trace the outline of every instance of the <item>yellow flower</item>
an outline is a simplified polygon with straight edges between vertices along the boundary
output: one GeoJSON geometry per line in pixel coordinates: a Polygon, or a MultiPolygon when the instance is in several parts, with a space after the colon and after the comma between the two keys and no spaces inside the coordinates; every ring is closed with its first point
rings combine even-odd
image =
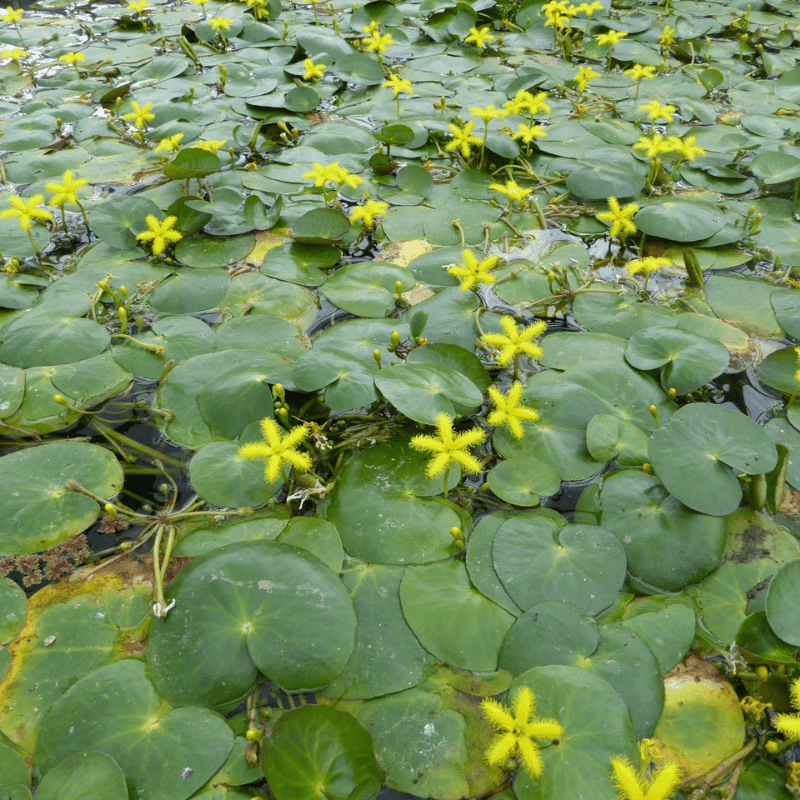
{"type": "Polygon", "coordinates": [[[487,422],[491,425],[498,427],[506,423],[515,438],[520,439],[524,436],[522,421],[535,421],[539,419],[539,415],[537,411],[520,403],[523,391],[523,385],[516,380],[510,388],[508,394],[504,395],[492,385],[488,391],[495,410],[488,415],[487,422]]]}
{"type": "Polygon", "coordinates": [[[75,66],[79,63],[86,63],[86,58],[84,54],[80,52],[69,51],[66,53],[61,55],[58,60],[70,66],[75,66]]]}
{"type": "Polygon", "coordinates": [[[465,122],[461,128],[454,124],[448,124],[448,128],[453,135],[453,140],[446,145],[445,150],[449,153],[459,149],[463,158],[468,158],[471,154],[471,145],[481,145],[483,140],[472,135],[472,131],[474,127],[474,121],[465,122]]]}
{"type": "Polygon", "coordinates": [[[582,3],[576,7],[576,13],[585,13],[590,19],[595,11],[603,11],[604,9],[603,4],[599,0],[595,0],[591,4],[587,3],[582,3]]]}
{"type": "Polygon", "coordinates": [[[228,31],[230,28],[232,22],[232,18],[218,17],[207,20],[213,31],[217,32],[228,31]]]}
{"type": "MultiPolygon", "coordinates": [[[[774,716],[773,721],[776,729],[787,737],[791,741],[800,742],[800,714],[785,714],[781,713],[774,716]]],[[[800,677],[794,680],[790,690],[790,696],[793,707],[800,713],[800,677]]],[[[794,377],[799,380],[800,369],[794,377]]],[[[800,360],[800,353],[798,357],[800,360]]]]}
{"type": "MultiPolygon", "coordinates": [[[[795,347],[795,351],[798,361],[799,365],[800,363],[800,347],[795,347]]],[[[794,376],[794,377],[796,381],[800,382],[800,367],[796,372],[794,376]]]]}
{"type": "Polygon", "coordinates": [[[596,217],[599,221],[611,223],[610,234],[613,237],[623,234],[619,237],[624,239],[628,234],[636,233],[637,229],[631,218],[641,209],[637,204],[631,203],[622,208],[614,196],[607,199],[611,211],[598,213],[596,217]]]}
{"type": "Polygon", "coordinates": [[[664,28],[662,33],[659,38],[659,42],[663,47],[667,47],[671,46],[674,42],[674,35],[676,32],[676,28],[671,28],[667,23],[664,28]]]}
{"type": "Polygon", "coordinates": [[[544,333],[546,329],[546,323],[541,320],[522,328],[518,328],[513,316],[506,315],[501,318],[500,322],[505,334],[497,333],[482,334],[481,341],[493,348],[500,348],[496,360],[498,365],[505,366],[518,359],[519,355],[524,354],[534,358],[540,358],[543,353],[541,347],[532,340],[544,333]]]}
{"type": "Polygon", "coordinates": [[[501,119],[506,117],[509,113],[507,109],[498,109],[492,104],[490,104],[484,108],[476,107],[469,107],[469,113],[478,118],[483,120],[484,124],[488,124],[489,121],[500,118],[501,119]]]}
{"type": "Polygon", "coordinates": [[[633,146],[634,149],[644,150],[647,157],[651,159],[663,154],[674,152],[676,150],[669,141],[661,134],[655,133],[649,137],[641,136],[633,146]]]}
{"type": "Polygon", "coordinates": [[[344,184],[354,189],[364,182],[362,178],[350,172],[345,168],[339,166],[338,161],[331,165],[331,180],[337,183],[340,189],[344,184]]]}
{"type": "Polygon", "coordinates": [[[19,226],[22,231],[30,231],[32,226],[32,221],[53,222],[52,214],[48,211],[37,207],[44,201],[44,195],[40,194],[35,194],[26,201],[19,197],[13,195],[8,198],[13,208],[4,209],[0,214],[0,220],[17,217],[19,226]]]}
{"type": "Polygon", "coordinates": [[[147,128],[147,123],[155,118],[155,114],[151,113],[152,103],[148,102],[144,106],[140,106],[138,102],[134,100],[131,103],[133,111],[123,115],[124,119],[132,122],[138,130],[143,130],[147,128]]]}
{"type": "Polygon", "coordinates": [[[254,15],[258,20],[269,17],[270,13],[266,0],[247,0],[247,6],[254,9],[254,15]]]}
{"type": "Polygon", "coordinates": [[[696,136],[689,136],[684,140],[677,136],[669,136],[666,142],[671,145],[673,150],[677,151],[682,160],[693,162],[697,156],[702,156],[706,155],[706,151],[701,147],[695,145],[696,140],[696,136]]]}
{"type": "Polygon", "coordinates": [[[647,258],[632,260],[626,265],[625,269],[628,274],[634,275],[642,271],[647,278],[652,272],[671,265],[672,259],[664,257],[645,257],[647,258]]]}
{"type": "Polygon", "coordinates": [[[518,124],[517,132],[512,135],[512,139],[517,140],[521,140],[526,144],[531,144],[533,140],[547,136],[545,128],[540,125],[535,125],[531,126],[523,124],[518,124]]]}
{"type": "Polygon", "coordinates": [[[479,29],[472,27],[469,30],[469,35],[465,38],[464,42],[474,44],[479,51],[482,50],[486,43],[496,40],[495,38],[489,31],[489,26],[485,26],[479,29]]]}
{"type": "Polygon", "coordinates": [[[23,19],[24,13],[24,9],[15,9],[10,6],[6,6],[4,14],[0,21],[13,23],[15,24],[23,19]]]}
{"type": "Polygon", "coordinates": [[[648,782],[643,781],[628,760],[622,757],[616,757],[611,759],[614,780],[620,792],[620,800],[668,800],[679,786],[681,781],[680,769],[675,763],[668,764],[657,770],[652,780],[648,782]]]}
{"type": "Polygon", "coordinates": [[[462,293],[480,284],[491,284],[495,282],[496,277],[487,273],[497,265],[498,256],[490,256],[479,262],[471,250],[465,248],[462,252],[462,264],[448,267],[446,271],[452,276],[459,280],[462,293]]]}
{"type": "Polygon", "coordinates": [[[127,9],[135,13],[139,14],[145,9],[150,7],[150,3],[145,0],[134,0],[127,4],[127,9]]]}
{"type": "Polygon", "coordinates": [[[520,759],[523,767],[532,777],[539,777],[542,773],[543,766],[539,748],[533,739],[557,739],[564,734],[563,728],[555,719],[543,719],[534,715],[535,707],[535,694],[527,687],[522,687],[516,692],[510,714],[508,709],[493,699],[482,700],[481,709],[490,722],[500,733],[492,742],[486,754],[486,760],[491,765],[503,766],[511,756],[517,755],[520,759]]]}
{"type": "Polygon", "coordinates": [[[15,46],[16,47],[4,49],[0,55],[1,58],[9,58],[14,63],[18,63],[24,57],[29,55],[29,51],[15,46]]]}
{"type": "Polygon", "coordinates": [[[391,88],[396,98],[402,92],[412,96],[413,92],[413,87],[411,81],[408,79],[402,79],[396,74],[391,74],[387,80],[381,86],[385,88],[391,88]]]}
{"type": "Polygon", "coordinates": [[[380,32],[380,25],[376,20],[372,20],[367,26],[362,27],[362,32],[371,35],[375,34],[380,32]]]}
{"type": "Polygon", "coordinates": [[[184,133],[177,133],[175,135],[161,139],[154,152],[173,152],[179,149],[180,143],[184,137],[184,133]]]}
{"type": "Polygon", "coordinates": [[[205,150],[213,154],[217,153],[219,149],[223,147],[227,143],[227,139],[225,140],[203,140],[194,143],[190,146],[193,148],[205,150]]]}
{"type": "Polygon", "coordinates": [[[627,75],[634,81],[641,81],[642,79],[646,79],[650,80],[655,78],[655,74],[656,66],[645,66],[638,64],[636,64],[631,68],[623,72],[627,75]]]}
{"type": "Polygon", "coordinates": [[[155,215],[147,215],[145,221],[148,226],[149,230],[139,233],[136,238],[141,241],[151,241],[152,252],[156,255],[160,255],[164,251],[167,244],[176,242],[182,239],[182,234],[176,230],[171,230],[177,221],[177,216],[168,216],[161,222],[155,215]]]}
{"type": "Polygon", "coordinates": [[[469,474],[478,474],[482,467],[481,462],[470,453],[469,449],[482,443],[485,439],[485,433],[477,427],[456,435],[453,430],[452,418],[446,413],[442,412],[436,417],[435,424],[439,436],[420,435],[414,436],[410,441],[410,446],[414,449],[435,454],[426,468],[427,477],[434,478],[441,475],[453,461],[469,474]]]}
{"type": "Polygon", "coordinates": [[[527,189],[519,186],[514,180],[508,180],[504,185],[496,183],[489,184],[489,188],[507,197],[509,201],[509,207],[516,201],[521,206],[527,205],[526,197],[531,193],[531,189],[527,189]]]}
{"type": "Polygon", "coordinates": [[[578,72],[574,79],[577,86],[581,92],[585,91],[588,81],[594,78],[600,77],[600,74],[596,72],[590,67],[579,67],[578,72]]]}
{"type": "Polygon", "coordinates": [[[377,30],[368,38],[362,39],[361,42],[365,49],[371,52],[375,52],[381,54],[385,52],[387,47],[394,44],[394,40],[392,34],[380,34],[377,30]]]}
{"type": "Polygon", "coordinates": [[[304,472],[310,470],[312,465],[311,457],[308,453],[300,452],[295,448],[311,433],[305,425],[294,426],[285,436],[281,436],[282,428],[271,418],[267,417],[261,420],[260,427],[264,441],[256,443],[245,444],[237,452],[238,457],[247,460],[257,460],[262,459],[266,462],[264,478],[267,483],[274,483],[278,478],[284,463],[289,463],[297,472],[304,472]]]}
{"type": "Polygon", "coordinates": [[[540,112],[551,113],[551,107],[546,103],[547,96],[545,92],[539,92],[535,96],[525,90],[521,90],[516,93],[514,98],[506,103],[504,108],[510,113],[519,114],[527,110],[531,116],[535,116],[540,112]]]}
{"type": "Polygon", "coordinates": [[[541,11],[545,14],[546,20],[544,27],[552,27],[556,30],[569,27],[571,17],[577,13],[577,7],[571,5],[563,0],[552,0],[542,6],[541,11]]]}
{"type": "Polygon", "coordinates": [[[62,179],[62,183],[52,182],[45,184],[45,188],[54,195],[50,199],[49,205],[63,208],[66,202],[78,206],[77,190],[88,184],[88,180],[84,179],[79,179],[75,180],[72,170],[66,170],[63,174],[62,179]]]}
{"type": "Polygon", "coordinates": [[[639,106],[639,111],[646,111],[648,115],[648,119],[653,122],[663,119],[668,123],[672,121],[674,112],[676,111],[676,107],[672,105],[662,105],[658,100],[652,100],[650,103],[639,106]]]}
{"type": "Polygon", "coordinates": [[[314,64],[313,60],[307,57],[304,61],[305,72],[303,76],[303,80],[316,82],[322,78],[326,70],[328,65],[324,64],[314,64]]]}
{"type": "Polygon", "coordinates": [[[332,180],[332,169],[339,166],[337,161],[334,165],[324,166],[318,162],[314,162],[312,170],[303,174],[301,178],[309,180],[314,180],[314,187],[322,187],[330,180],[332,180]]]}
{"type": "Polygon", "coordinates": [[[354,207],[349,216],[350,223],[363,222],[364,228],[372,228],[374,225],[374,217],[385,215],[389,205],[385,202],[371,200],[367,200],[363,205],[354,207]]]}
{"type": "Polygon", "coordinates": [[[619,43],[621,40],[627,36],[627,32],[621,31],[609,30],[607,33],[600,34],[595,37],[597,43],[602,46],[608,45],[612,47],[619,43]]]}

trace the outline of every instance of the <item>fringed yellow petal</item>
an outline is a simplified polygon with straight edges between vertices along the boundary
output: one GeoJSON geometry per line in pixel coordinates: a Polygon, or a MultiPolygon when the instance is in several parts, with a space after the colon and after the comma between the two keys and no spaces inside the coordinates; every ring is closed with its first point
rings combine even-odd
{"type": "Polygon", "coordinates": [[[541,776],[543,767],[541,756],[538,748],[529,738],[520,738],[517,742],[519,753],[523,768],[531,775],[535,777],[541,776]]]}
{"type": "Polygon", "coordinates": [[[496,701],[491,699],[484,699],[481,704],[481,709],[488,720],[496,729],[506,731],[513,730],[515,724],[514,719],[502,705],[496,701]]]}
{"type": "Polygon", "coordinates": [[[535,709],[535,696],[531,689],[526,686],[522,686],[516,693],[513,700],[512,707],[516,729],[521,731],[527,723],[535,709]]]}
{"type": "Polygon", "coordinates": [[[634,768],[628,760],[620,757],[610,759],[614,775],[614,780],[620,792],[620,800],[645,800],[644,792],[640,781],[634,768]]]}
{"type": "Polygon", "coordinates": [[[656,772],[655,775],[645,796],[645,800],[669,800],[681,782],[681,773],[679,767],[675,764],[667,764],[656,772]]]}
{"type": "Polygon", "coordinates": [[[508,733],[495,738],[492,742],[486,754],[486,759],[489,764],[493,766],[501,766],[506,762],[516,749],[517,739],[513,733],[508,733]]]}
{"type": "Polygon", "coordinates": [[[793,741],[800,742],[800,716],[787,714],[776,714],[773,720],[775,728],[786,736],[789,740],[793,741]]]}
{"type": "Polygon", "coordinates": [[[526,725],[526,732],[528,736],[540,739],[548,739],[550,740],[557,739],[562,736],[564,732],[562,726],[553,719],[540,719],[535,717],[526,725]]]}

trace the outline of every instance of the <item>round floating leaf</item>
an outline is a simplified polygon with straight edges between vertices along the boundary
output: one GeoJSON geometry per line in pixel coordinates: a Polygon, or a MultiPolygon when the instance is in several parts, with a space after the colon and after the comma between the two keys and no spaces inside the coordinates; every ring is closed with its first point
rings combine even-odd
{"type": "Polygon", "coordinates": [[[381,778],[374,754],[371,736],[351,714],[326,706],[305,706],[283,715],[271,729],[266,745],[262,751],[262,763],[271,791],[277,800],[316,800],[323,796],[372,800],[380,790],[381,778]],[[358,787],[362,787],[362,793],[353,794],[358,787]]]}
{"type": "Polygon", "coordinates": [[[205,149],[196,147],[181,148],[170,163],[164,165],[163,170],[166,177],[172,180],[188,180],[194,178],[202,178],[219,171],[221,167],[221,161],[217,155],[205,149]]]}
{"type": "Polygon", "coordinates": [[[584,525],[568,525],[560,530],[555,522],[545,517],[527,518],[515,517],[503,524],[495,536],[493,544],[494,567],[507,592],[522,609],[526,610],[539,603],[551,600],[569,602],[592,616],[612,604],[625,578],[625,553],[614,535],[599,527],[584,525]]]}
{"type": "Polygon", "coordinates": [[[260,461],[246,461],[238,457],[239,445],[227,442],[214,442],[200,448],[194,455],[189,464],[189,475],[194,491],[210,504],[222,507],[254,507],[262,505],[275,495],[285,481],[282,474],[276,482],[269,484],[264,480],[264,464],[260,461]]]}
{"type": "Polygon", "coordinates": [[[90,227],[100,240],[117,249],[125,250],[135,247],[137,243],[136,235],[147,229],[146,218],[149,214],[160,217],[160,209],[152,200],[141,196],[130,196],[126,197],[113,197],[98,205],[89,215],[90,227]]]}
{"type": "Polygon", "coordinates": [[[683,395],[706,384],[727,369],[730,359],[727,348],[720,342],[707,339],[679,329],[658,327],[640,330],[633,334],[624,355],[630,364],[638,369],[649,370],[661,368],[661,384],[664,389],[674,388],[678,395],[683,395]]]}
{"type": "Polygon", "coordinates": [[[617,692],[604,680],[576,667],[555,665],[532,668],[515,680],[507,694],[511,699],[523,685],[533,690],[537,703],[536,714],[543,718],[554,718],[565,731],[557,742],[541,749],[543,769],[541,777],[533,778],[523,769],[519,769],[515,782],[515,795],[520,800],[565,800],[584,797],[594,800],[617,800],[618,794],[611,781],[610,758],[621,756],[635,762],[637,757],[637,743],[627,706],[617,692]]]}
{"type": "Polygon", "coordinates": [[[582,363],[603,360],[622,360],[627,343],[626,338],[600,333],[551,333],[540,341],[544,354],[538,361],[541,365],[562,371],[582,363]]]}
{"type": "Polygon", "coordinates": [[[307,212],[296,220],[292,228],[292,236],[295,241],[304,244],[326,244],[338,242],[350,229],[350,224],[347,218],[339,211],[333,209],[323,208],[307,212]]]}
{"type": "Polygon", "coordinates": [[[413,420],[432,425],[439,413],[445,413],[454,419],[456,414],[453,403],[473,410],[483,402],[482,392],[471,380],[450,367],[434,364],[401,363],[381,370],[375,374],[375,385],[385,398],[403,414],[413,420]]]}
{"type": "Polygon", "coordinates": [[[798,598],[800,598],[800,558],[783,565],[774,575],[768,589],[766,599],[766,613],[769,624],[775,633],[784,641],[796,646],[800,645],[800,615],[798,615],[798,598]]]}
{"type": "Polygon", "coordinates": [[[263,273],[272,277],[304,286],[318,286],[325,282],[328,276],[323,270],[333,266],[340,260],[341,255],[338,249],[330,245],[305,245],[295,243],[274,248],[268,252],[261,267],[263,273]]]}
{"type": "Polygon", "coordinates": [[[469,795],[469,786],[463,775],[469,759],[465,743],[466,721],[463,715],[445,706],[440,696],[417,689],[410,689],[405,691],[364,703],[358,711],[358,718],[372,736],[377,758],[386,775],[385,782],[389,787],[419,796],[430,796],[444,800],[458,800],[469,795]]]}
{"type": "MultiPolygon", "coordinates": [[[[429,456],[396,443],[390,446],[384,445],[374,446],[356,456],[342,469],[326,513],[328,518],[336,525],[347,553],[363,561],[387,564],[425,563],[450,557],[453,540],[449,532],[452,527],[462,527],[463,523],[456,506],[440,498],[424,496],[441,493],[444,478],[430,479],[424,475],[429,456]]],[[[457,470],[451,470],[449,487],[458,482],[457,470]]]]}
{"type": "Polygon", "coordinates": [[[783,771],[774,764],[764,761],[756,761],[743,772],[737,783],[737,800],[792,800],[792,795],[785,785],[785,777],[783,771]]]}
{"type": "Polygon", "coordinates": [[[18,368],[0,364],[0,419],[7,418],[17,410],[22,403],[25,392],[25,373],[18,368]]]}
{"type": "Polygon", "coordinates": [[[356,640],[353,654],[344,669],[327,690],[328,696],[348,699],[377,697],[415,686],[433,671],[436,661],[420,644],[403,616],[399,595],[400,583],[404,571],[403,567],[358,563],[344,571],[344,582],[350,591],[357,618],[356,640]],[[384,657],[390,650],[391,658],[384,657]]]}
{"type": "Polygon", "coordinates": [[[324,397],[326,405],[333,411],[347,411],[369,405],[379,398],[373,379],[378,368],[372,355],[364,356],[336,349],[315,349],[300,357],[292,370],[292,380],[299,390],[309,392],[326,388],[324,397]]]}
{"type": "Polygon", "coordinates": [[[789,154],[775,151],[760,151],[752,160],[749,165],[750,171],[767,185],[781,183],[795,180],[800,177],[800,158],[789,154]]]}
{"type": "Polygon", "coordinates": [[[768,338],[777,338],[782,336],[783,332],[777,320],[771,304],[772,295],[781,291],[773,285],[750,277],[713,275],[707,281],[705,290],[706,300],[718,317],[735,325],[749,334],[768,338]]]}
{"type": "Polygon", "coordinates": [[[554,494],[560,488],[560,479],[554,470],[535,458],[522,458],[504,459],[488,474],[487,481],[492,491],[501,499],[516,506],[531,507],[538,505],[541,497],[554,494]]]}
{"type": "Polygon", "coordinates": [[[218,306],[225,296],[231,282],[230,276],[222,268],[198,271],[185,271],[174,274],[156,287],[149,297],[148,301],[151,309],[170,314],[195,314],[210,310],[218,306]]]}
{"type": "Polygon", "coordinates": [[[412,566],[407,569],[400,586],[400,597],[404,615],[409,625],[424,647],[436,657],[453,667],[478,672],[496,670],[500,646],[514,620],[512,615],[479,593],[470,582],[466,568],[462,562],[452,559],[443,562],[421,566],[412,566]]]}
{"type": "Polygon", "coordinates": [[[772,305],[779,323],[785,332],[790,336],[796,340],[800,340],[800,302],[798,302],[798,298],[794,292],[777,292],[772,295],[771,300],[772,305]]]}
{"type": "Polygon", "coordinates": [[[533,606],[517,619],[507,634],[500,652],[499,667],[518,675],[534,667],[555,664],[575,666],[580,659],[590,656],[597,648],[599,637],[597,626],[593,619],[569,603],[559,602],[545,602],[533,606]]]}
{"type": "MultiPolygon", "coordinates": [[[[3,789],[17,785],[26,788],[30,785],[30,775],[29,770],[22,756],[9,745],[0,738],[0,785],[3,789]]],[[[10,800],[14,800],[13,796],[10,800]]]]}
{"type": "Polygon", "coordinates": [[[210,268],[223,266],[236,263],[247,256],[252,251],[254,244],[254,237],[249,234],[241,236],[222,238],[207,236],[201,236],[179,241],[175,249],[175,257],[181,263],[188,266],[199,268],[210,268]]]}
{"type": "Polygon", "coordinates": [[[111,756],[124,771],[131,796],[145,800],[183,800],[196,792],[225,761],[233,745],[233,733],[223,718],[206,709],[194,707],[173,709],[157,695],[145,674],[145,664],[139,660],[127,659],[103,666],[78,680],[53,707],[43,723],[36,745],[35,760],[40,769],[49,770],[68,757],[82,751],[96,750],[111,756]]]}
{"type": "Polygon", "coordinates": [[[796,646],[785,642],[777,636],[770,625],[765,611],[756,611],[745,618],[736,635],[736,645],[746,658],[752,663],[793,664],[795,660],[796,646]]]}
{"type": "Polygon", "coordinates": [[[592,332],[611,334],[620,337],[628,338],[639,329],[654,326],[670,326],[675,320],[674,312],[660,306],[638,303],[637,295],[627,290],[615,293],[604,287],[602,291],[589,291],[581,292],[574,301],[573,309],[577,321],[592,332]]]}
{"type": "Polygon", "coordinates": [[[330,72],[339,80],[358,85],[374,86],[383,82],[385,78],[381,64],[377,59],[366,54],[355,53],[351,55],[344,55],[337,58],[330,68],[330,72]]]}
{"type": "Polygon", "coordinates": [[[165,620],[151,623],[147,654],[151,676],[160,693],[172,702],[224,705],[242,696],[253,686],[257,669],[287,691],[316,690],[328,684],[343,668],[352,651],[355,617],[349,595],[336,574],[312,556],[296,548],[267,540],[234,544],[196,560],[183,569],[168,591],[167,600],[177,602],[165,620]]]}
{"type": "Polygon", "coordinates": [[[437,245],[455,245],[464,244],[475,245],[483,243],[485,236],[484,226],[498,219],[502,213],[501,209],[484,202],[457,199],[427,213],[424,219],[424,237],[431,243],[437,245]],[[462,231],[464,239],[462,243],[462,231]]]}
{"type": "Polygon", "coordinates": [[[693,512],[676,500],[656,477],[639,471],[623,470],[612,473],[604,479],[599,501],[602,512],[599,524],[616,535],[625,550],[630,581],[637,591],[651,593],[679,591],[686,586],[703,578],[720,563],[725,542],[725,519],[693,512]]]}
{"type": "Polygon", "coordinates": [[[727,515],[737,508],[741,499],[741,488],[736,474],[762,474],[770,471],[776,464],[777,456],[774,445],[767,434],[754,422],[737,411],[717,405],[697,403],[681,407],[669,421],[652,434],[648,448],[649,457],[655,473],[673,495],[690,508],[703,513],[721,516],[727,515]]]}
{"type": "Polygon", "coordinates": [[[646,234],[673,241],[686,242],[697,241],[708,238],[725,226],[724,213],[712,205],[694,200],[670,197],[652,202],[643,208],[635,215],[634,220],[637,227],[646,234]]]}
{"type": "Polygon", "coordinates": [[[0,461],[0,482],[5,487],[0,502],[0,513],[4,521],[0,544],[3,553],[15,555],[45,550],[84,530],[98,518],[100,509],[96,501],[85,495],[69,490],[68,483],[75,480],[90,491],[104,498],[113,498],[122,488],[123,474],[119,463],[112,453],[99,446],[81,442],[53,442],[6,455],[0,461]]]}
{"type": "Polygon", "coordinates": [[[124,773],[114,759],[101,751],[77,752],[52,769],[43,777],[36,790],[37,800],[128,800],[129,795],[124,773]]]}
{"type": "Polygon", "coordinates": [[[349,264],[335,272],[327,281],[322,289],[322,293],[333,304],[344,310],[362,317],[386,317],[394,308],[396,299],[396,284],[400,282],[403,292],[413,288],[415,281],[409,271],[403,268],[377,262],[349,264]]]}
{"type": "Polygon", "coordinates": [[[587,448],[593,459],[600,462],[614,461],[623,466],[639,466],[646,462],[648,437],[638,426],[621,418],[605,414],[597,414],[590,422],[586,430],[587,448]]]}
{"type": "Polygon", "coordinates": [[[605,200],[609,197],[628,198],[638,193],[645,186],[645,177],[617,163],[594,162],[590,165],[579,168],[570,173],[566,181],[567,188],[576,196],[590,200],[605,200]]]}
{"type": "Polygon", "coordinates": [[[9,578],[3,576],[0,580],[0,644],[6,644],[17,635],[24,625],[26,617],[26,596],[22,588],[9,578]]]}
{"type": "Polygon", "coordinates": [[[691,647],[695,633],[696,614],[688,607],[679,603],[675,603],[657,611],[645,612],[623,620],[623,625],[636,633],[647,645],[656,657],[661,673],[665,674],[682,660],[691,647]]]}
{"type": "Polygon", "coordinates": [[[800,387],[800,382],[794,377],[800,368],[800,360],[797,347],[787,347],[770,353],[758,366],[758,375],[761,381],[770,387],[789,395],[794,394],[800,387]]]}
{"type": "Polygon", "coordinates": [[[198,528],[190,527],[188,532],[184,532],[179,526],[179,540],[176,544],[173,552],[178,556],[193,557],[204,555],[227,545],[238,542],[265,539],[275,540],[287,524],[288,510],[279,508],[275,511],[263,510],[256,512],[253,517],[242,521],[237,519],[219,527],[213,526],[205,527],[205,522],[198,528]]]}

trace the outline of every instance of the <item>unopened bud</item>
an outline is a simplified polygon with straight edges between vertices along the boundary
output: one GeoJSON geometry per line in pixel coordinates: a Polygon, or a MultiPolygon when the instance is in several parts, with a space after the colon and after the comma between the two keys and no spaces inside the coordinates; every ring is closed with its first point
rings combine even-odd
{"type": "Polygon", "coordinates": [[[116,518],[118,517],[118,512],[116,507],[112,503],[108,503],[104,505],[104,512],[109,516],[116,518]]]}
{"type": "Polygon", "coordinates": [[[450,528],[449,532],[452,538],[456,539],[456,540],[460,538],[462,533],[461,529],[456,526],[450,528]]]}
{"type": "Polygon", "coordinates": [[[655,473],[654,472],[650,463],[649,462],[645,462],[642,466],[642,470],[646,473],[651,475],[655,473]]]}
{"type": "Polygon", "coordinates": [[[53,395],[53,401],[58,404],[66,406],[67,402],[65,398],[60,394],[57,394],[53,395]]]}
{"type": "Polygon", "coordinates": [[[381,354],[380,350],[376,349],[374,350],[373,351],[373,356],[378,368],[381,368],[381,354]]]}
{"type": "Polygon", "coordinates": [[[133,543],[128,541],[126,541],[119,544],[119,549],[123,551],[128,551],[132,549],[133,545],[133,543]]]}
{"type": "Polygon", "coordinates": [[[671,400],[675,400],[677,396],[677,392],[675,388],[671,387],[668,391],[668,396],[671,400]]]}
{"type": "Polygon", "coordinates": [[[766,681],[769,676],[769,670],[763,665],[759,665],[756,670],[756,675],[761,682],[766,681]]]}

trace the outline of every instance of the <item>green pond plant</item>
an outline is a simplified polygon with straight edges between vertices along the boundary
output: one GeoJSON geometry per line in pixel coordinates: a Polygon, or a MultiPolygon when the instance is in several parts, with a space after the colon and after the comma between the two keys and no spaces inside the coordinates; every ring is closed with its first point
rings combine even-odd
{"type": "Polygon", "coordinates": [[[155,1],[110,5],[41,0],[29,8],[0,8],[0,579],[0,798],[58,800],[371,800],[386,790],[433,800],[787,799],[800,794],[800,402],[800,151],[800,31],[795,0],[603,0],[578,4],[563,0],[155,1]]]}

